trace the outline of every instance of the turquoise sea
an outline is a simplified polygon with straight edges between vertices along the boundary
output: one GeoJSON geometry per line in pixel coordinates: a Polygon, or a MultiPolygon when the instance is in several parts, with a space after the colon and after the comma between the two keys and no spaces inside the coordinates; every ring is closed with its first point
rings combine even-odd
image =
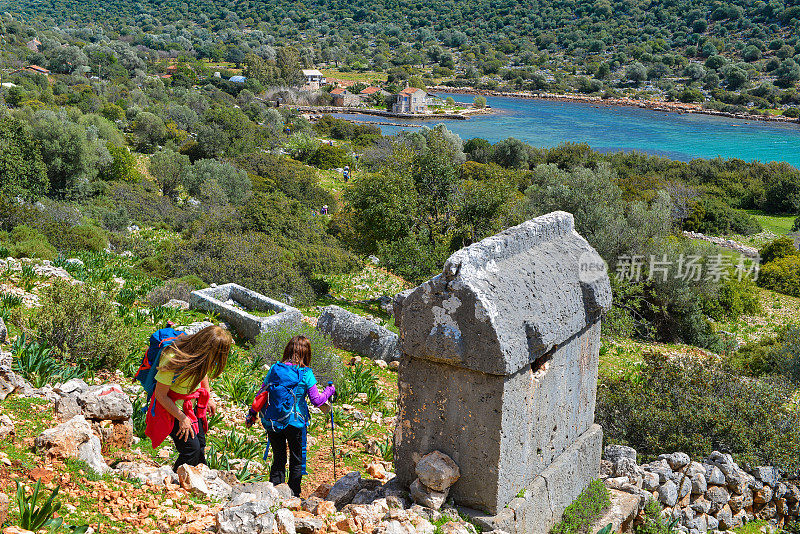
{"type": "MultiPolygon", "coordinates": [[[[704,115],[659,112],[632,107],[597,106],[591,104],[499,97],[488,97],[487,101],[496,113],[472,118],[468,120],[447,120],[439,121],[465,139],[480,137],[493,142],[510,137],[514,137],[538,147],[552,147],[564,142],[585,142],[599,152],[639,151],[685,161],[695,158],[737,158],[749,161],[785,161],[800,168],[800,125],[738,120],[704,115]]],[[[410,130],[409,123],[435,126],[435,121],[404,121],[364,115],[336,115],[342,117],[373,122],[394,122],[391,126],[381,125],[383,135],[390,135],[403,130],[410,130]]],[[[471,102],[474,95],[436,93],[441,96],[451,96],[458,101],[471,102]]]]}

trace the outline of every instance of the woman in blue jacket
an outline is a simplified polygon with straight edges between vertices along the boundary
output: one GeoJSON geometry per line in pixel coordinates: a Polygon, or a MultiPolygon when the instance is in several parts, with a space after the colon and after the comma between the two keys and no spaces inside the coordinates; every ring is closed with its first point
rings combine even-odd
{"type": "Polygon", "coordinates": [[[289,469],[288,484],[295,496],[300,496],[305,454],[305,433],[311,419],[306,401],[306,395],[315,406],[321,406],[335,394],[335,386],[329,385],[321,393],[317,387],[317,381],[310,367],[311,349],[308,339],[303,336],[295,336],[289,341],[284,350],[282,361],[272,366],[248,413],[247,426],[252,426],[259,415],[268,435],[270,445],[273,451],[273,462],[270,472],[270,482],[276,485],[286,481],[287,445],[289,453],[289,469]]]}

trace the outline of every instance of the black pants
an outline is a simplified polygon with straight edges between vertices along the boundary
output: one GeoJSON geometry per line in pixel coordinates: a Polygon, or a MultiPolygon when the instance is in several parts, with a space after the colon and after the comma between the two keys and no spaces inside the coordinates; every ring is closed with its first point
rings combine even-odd
{"type": "Polygon", "coordinates": [[[270,482],[275,485],[286,482],[287,444],[289,452],[289,470],[288,485],[295,496],[300,496],[302,475],[302,429],[289,426],[283,430],[276,432],[267,431],[273,454],[273,462],[270,472],[270,482]]]}
{"type": "Polygon", "coordinates": [[[200,464],[206,464],[205,450],[206,438],[202,422],[198,421],[199,432],[192,438],[185,440],[178,440],[179,422],[176,418],[170,437],[172,437],[175,447],[179,454],[172,470],[176,472],[180,465],[187,464],[191,466],[196,466],[200,464]]]}

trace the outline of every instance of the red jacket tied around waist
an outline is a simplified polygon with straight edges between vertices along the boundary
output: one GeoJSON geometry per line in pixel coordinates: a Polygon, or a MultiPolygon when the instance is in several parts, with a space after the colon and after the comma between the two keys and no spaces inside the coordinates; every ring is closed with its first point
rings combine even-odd
{"type": "MultiPolygon", "coordinates": [[[[200,388],[190,394],[179,394],[172,390],[168,392],[168,397],[177,403],[183,401],[183,412],[192,422],[192,426],[195,433],[199,433],[199,424],[202,423],[204,431],[208,432],[208,425],[206,412],[211,392],[204,388],[200,388]],[[196,409],[191,405],[196,398],[196,409]]],[[[175,419],[157,400],[154,394],[146,415],[146,428],[145,433],[151,440],[153,448],[157,448],[170,434],[174,426],[175,419]]]]}

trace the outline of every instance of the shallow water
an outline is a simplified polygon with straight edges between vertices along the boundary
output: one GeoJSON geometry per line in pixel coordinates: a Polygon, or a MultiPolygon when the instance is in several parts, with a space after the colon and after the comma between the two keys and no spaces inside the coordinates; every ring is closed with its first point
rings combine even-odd
{"type": "MultiPolygon", "coordinates": [[[[660,112],[631,107],[599,106],[593,104],[499,97],[487,97],[488,103],[497,113],[461,120],[424,121],[425,125],[432,126],[441,122],[464,139],[479,137],[495,142],[510,137],[514,137],[538,147],[552,147],[564,142],[585,142],[599,152],[627,151],[639,151],[685,161],[695,158],[738,158],[748,161],[785,161],[800,168],[800,124],[788,124],[739,120],[706,115],[660,112]]],[[[385,136],[409,129],[408,123],[420,124],[420,120],[403,121],[364,115],[336,115],[368,122],[395,122],[392,126],[380,125],[385,136]]],[[[452,96],[456,101],[471,102],[474,95],[436,93],[442,96],[452,96]]]]}

